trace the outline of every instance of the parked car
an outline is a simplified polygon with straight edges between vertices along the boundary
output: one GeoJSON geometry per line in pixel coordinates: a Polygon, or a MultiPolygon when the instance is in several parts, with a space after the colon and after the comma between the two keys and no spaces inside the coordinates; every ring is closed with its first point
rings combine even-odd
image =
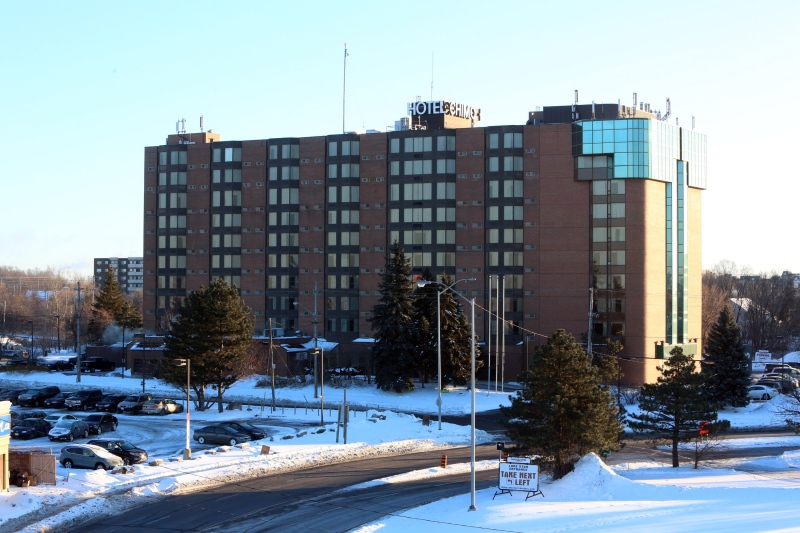
{"type": "Polygon", "coordinates": [[[79,409],[88,410],[94,408],[97,403],[103,398],[103,392],[99,389],[90,389],[76,392],[65,400],[65,407],[70,410],[79,409]]]}
{"type": "Polygon", "coordinates": [[[99,435],[104,431],[115,431],[118,425],[118,421],[116,417],[108,413],[98,413],[96,414],[91,414],[85,417],[84,421],[87,425],[90,433],[99,435]]]}
{"type": "Polygon", "coordinates": [[[226,426],[231,428],[240,433],[244,433],[250,436],[252,440],[257,440],[264,439],[267,435],[265,430],[245,422],[233,421],[227,421],[225,422],[220,422],[219,425],[226,426]]]}
{"type": "Polygon", "coordinates": [[[73,394],[72,392],[61,392],[53,397],[49,398],[44,401],[44,406],[51,408],[64,408],[65,406],[64,402],[67,398],[73,394]]]}
{"type": "Polygon", "coordinates": [[[49,415],[44,411],[31,411],[27,412],[24,412],[23,415],[24,418],[31,418],[44,419],[49,415]]]}
{"type": "Polygon", "coordinates": [[[48,422],[51,426],[55,426],[58,423],[65,420],[79,420],[74,415],[68,414],[50,414],[43,419],[48,422]]]}
{"type": "Polygon", "coordinates": [[[29,439],[47,436],[51,428],[50,424],[44,420],[39,418],[27,418],[18,422],[11,431],[11,438],[29,439]]]}
{"type": "Polygon", "coordinates": [[[19,412],[15,411],[11,411],[10,414],[10,427],[13,428],[16,424],[16,423],[22,419],[19,412]]]}
{"type": "Polygon", "coordinates": [[[56,386],[48,386],[39,388],[26,390],[25,393],[19,395],[18,400],[18,404],[21,406],[37,406],[42,407],[46,399],[53,397],[60,393],[60,389],[56,386]]]}
{"type": "Polygon", "coordinates": [[[780,384],[782,391],[786,393],[794,391],[798,388],[798,381],[784,374],[765,374],[759,382],[767,381],[771,381],[780,384]]]}
{"type": "Polygon", "coordinates": [[[102,438],[104,439],[92,439],[86,444],[94,445],[103,448],[110,453],[120,457],[126,465],[141,463],[148,461],[148,455],[146,451],[137,447],[126,440],[120,439],[102,438]]]}
{"type": "Polygon", "coordinates": [[[75,364],[71,363],[66,360],[56,360],[58,361],[53,361],[47,364],[48,371],[70,371],[75,370],[75,364]]]}
{"type": "Polygon", "coordinates": [[[12,389],[0,396],[0,401],[9,401],[13,405],[18,405],[18,398],[20,395],[25,393],[27,389],[12,389]]]}
{"type": "Polygon", "coordinates": [[[51,441],[62,440],[72,441],[77,437],[88,438],[89,434],[88,424],[81,420],[65,420],[58,423],[49,431],[48,435],[51,441]]]}
{"type": "Polygon", "coordinates": [[[170,399],[154,399],[145,402],[142,407],[142,413],[147,414],[152,414],[163,415],[175,413],[181,413],[184,409],[182,404],[170,399]]]}
{"type": "Polygon", "coordinates": [[[59,461],[62,466],[66,468],[80,467],[101,470],[99,469],[107,470],[124,464],[123,460],[119,457],[98,446],[86,444],[80,444],[76,445],[70,445],[61,449],[59,457],[59,461]]]}
{"type": "Polygon", "coordinates": [[[134,394],[126,397],[123,401],[118,404],[118,412],[125,413],[138,414],[141,410],[145,402],[152,399],[152,395],[148,394],[134,394]]]}
{"type": "Polygon", "coordinates": [[[232,446],[238,443],[246,442],[251,440],[250,436],[244,433],[241,433],[230,427],[219,425],[210,425],[194,431],[193,436],[194,440],[201,444],[207,443],[214,444],[228,444],[232,446]]]}
{"type": "Polygon", "coordinates": [[[95,410],[101,411],[116,412],[119,404],[121,402],[126,398],[126,395],[112,394],[104,396],[102,400],[95,405],[95,410]]]}
{"type": "Polygon", "coordinates": [[[752,385],[748,388],[748,392],[747,394],[748,398],[758,400],[770,400],[775,394],[774,389],[768,385],[760,384],[752,385]]]}
{"type": "Polygon", "coordinates": [[[82,372],[87,372],[92,373],[96,371],[106,372],[110,371],[114,371],[116,367],[115,363],[103,357],[89,357],[81,360],[80,366],[82,372]]]}

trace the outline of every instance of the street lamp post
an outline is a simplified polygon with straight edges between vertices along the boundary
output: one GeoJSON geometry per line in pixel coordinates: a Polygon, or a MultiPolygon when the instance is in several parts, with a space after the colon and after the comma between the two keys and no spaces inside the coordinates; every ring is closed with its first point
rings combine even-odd
{"type": "Polygon", "coordinates": [[[33,328],[33,320],[29,320],[28,323],[30,324],[31,332],[29,347],[29,354],[28,358],[29,360],[29,364],[34,358],[34,348],[33,343],[34,339],[33,334],[34,329],[33,328]]]}
{"type": "Polygon", "coordinates": [[[183,459],[187,460],[191,459],[190,436],[190,363],[190,359],[174,359],[173,362],[176,366],[187,366],[187,393],[186,416],[186,436],[185,449],[183,453],[183,459]]]}
{"type": "MultiPolygon", "coordinates": [[[[475,299],[468,300],[463,296],[454,291],[453,292],[471,304],[471,375],[470,379],[471,395],[471,472],[470,476],[471,502],[468,511],[477,511],[476,498],[476,390],[476,353],[475,330],[475,299]]],[[[441,351],[439,351],[439,430],[441,428],[441,351]]],[[[451,290],[453,286],[461,281],[474,281],[476,278],[467,278],[459,280],[437,293],[437,304],[441,295],[448,290],[451,290]]],[[[417,282],[419,287],[438,282],[434,282],[426,280],[421,280],[417,282]]],[[[440,326],[438,327],[440,336],[440,326]]]]}
{"type": "Polygon", "coordinates": [[[60,336],[60,315],[57,314],[53,316],[55,317],[57,321],[57,349],[60,354],[61,349],[60,336]]]}
{"type": "MultiPolygon", "coordinates": [[[[465,278],[456,281],[442,290],[437,292],[437,363],[438,385],[438,396],[437,400],[438,412],[438,430],[442,430],[442,364],[441,341],[441,307],[440,303],[441,295],[448,290],[451,290],[454,286],[462,281],[474,281],[476,278],[465,278]]],[[[443,285],[439,282],[426,280],[420,280],[416,283],[420,288],[430,284],[443,285]]],[[[474,335],[474,326],[473,333],[474,335]]]]}
{"type": "Polygon", "coordinates": [[[783,336],[776,336],[776,340],[778,345],[778,348],[781,352],[781,365],[784,366],[785,352],[785,350],[782,345],[783,343],[783,336]]]}
{"type": "MultiPolygon", "coordinates": [[[[314,287],[314,310],[312,314],[313,318],[314,332],[313,336],[314,340],[314,398],[320,398],[320,415],[321,425],[324,425],[324,360],[319,349],[317,323],[318,325],[318,311],[317,304],[318,286],[316,281],[314,287]],[[317,381],[318,373],[318,359],[319,357],[320,392],[318,395],[318,385],[317,381]]],[[[300,307],[310,313],[308,309],[297,301],[293,302],[294,307],[300,307]]]]}

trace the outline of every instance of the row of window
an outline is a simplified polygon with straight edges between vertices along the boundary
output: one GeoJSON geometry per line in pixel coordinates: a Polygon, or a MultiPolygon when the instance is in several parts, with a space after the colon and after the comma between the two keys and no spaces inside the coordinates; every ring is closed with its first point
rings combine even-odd
{"type": "MultiPolygon", "coordinates": [[[[410,137],[403,139],[395,138],[390,140],[390,153],[400,153],[401,141],[404,149],[402,150],[406,153],[414,153],[429,152],[433,151],[433,137],[429,136],[423,137],[410,137]]],[[[440,136],[436,138],[436,151],[455,151],[455,136],[440,136]]]]}
{"type": "Polygon", "coordinates": [[[327,266],[333,268],[339,267],[340,268],[348,268],[359,267],[359,254],[352,254],[345,253],[341,254],[327,254],[327,266]]]}
{"type": "Polygon", "coordinates": [[[356,163],[350,164],[328,164],[327,177],[330,179],[334,179],[339,177],[344,178],[356,178],[360,177],[360,165],[356,163]]]}
{"type": "Polygon", "coordinates": [[[242,157],[241,154],[242,153],[241,148],[230,147],[228,148],[214,148],[212,154],[212,160],[214,163],[223,162],[240,162],[242,157]]]}
{"type": "MultiPolygon", "coordinates": [[[[521,171],[523,170],[523,158],[520,156],[506,156],[502,158],[503,163],[502,167],[502,171],[506,172],[521,171]]],[[[500,157],[488,157],[487,170],[490,172],[500,172],[500,157]]]]}
{"type": "Polygon", "coordinates": [[[355,246],[359,245],[359,232],[329,232],[328,235],[327,242],[328,246],[355,246]]]}
{"type": "Polygon", "coordinates": [[[187,164],[187,152],[184,150],[181,151],[170,151],[172,152],[163,151],[159,152],[159,165],[176,164],[187,164]]]}
{"type": "Polygon", "coordinates": [[[593,263],[598,266],[603,266],[607,265],[614,266],[625,266],[625,250],[613,250],[611,251],[593,251],[592,254],[593,263]]]}
{"type": "Polygon", "coordinates": [[[360,214],[358,210],[342,210],[340,211],[332,210],[327,212],[328,224],[359,224],[360,214]]]}
{"type": "Polygon", "coordinates": [[[328,142],[328,156],[334,157],[339,156],[355,156],[359,155],[360,145],[360,141],[340,141],[336,142],[328,142]]]}
{"type": "Polygon", "coordinates": [[[295,247],[299,245],[299,233],[282,233],[281,234],[271,233],[268,236],[268,246],[273,247],[277,247],[280,241],[280,246],[295,247]]]}
{"type": "Polygon", "coordinates": [[[488,149],[496,149],[500,148],[500,135],[502,135],[502,148],[522,148],[523,144],[522,133],[508,132],[502,134],[496,133],[491,133],[487,135],[487,143],[488,149]]]}
{"type": "Polygon", "coordinates": [[[390,201],[422,201],[436,199],[440,200],[455,199],[456,190],[455,183],[439,183],[435,184],[429,183],[408,183],[404,184],[391,184],[389,190],[389,197],[390,201]],[[434,184],[436,188],[436,193],[435,198],[432,194],[434,184]]]}
{"type": "Polygon", "coordinates": [[[295,159],[299,158],[299,144],[284,144],[282,145],[270,145],[268,148],[268,155],[270,160],[281,159],[295,159]]]}
{"type": "Polygon", "coordinates": [[[411,176],[428,175],[433,174],[434,162],[436,170],[435,173],[440,174],[454,174],[456,171],[455,159],[439,159],[433,160],[427,159],[425,160],[403,161],[391,161],[389,168],[390,175],[395,176],[401,175],[401,162],[402,164],[402,174],[406,176],[411,176]]]}

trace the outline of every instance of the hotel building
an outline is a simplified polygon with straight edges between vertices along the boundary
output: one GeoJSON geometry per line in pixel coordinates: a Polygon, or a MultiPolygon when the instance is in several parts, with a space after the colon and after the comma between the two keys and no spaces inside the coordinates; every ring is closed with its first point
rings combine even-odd
{"type": "Polygon", "coordinates": [[[452,279],[477,278],[458,285],[460,295],[476,299],[476,334],[492,347],[492,367],[496,367],[496,346],[502,342],[504,381],[513,380],[530,360],[534,348],[560,327],[582,340],[591,327],[595,344],[608,336],[624,343],[623,380],[632,386],[655,380],[661,359],[677,344],[694,354],[701,334],[701,192],[706,186],[706,136],[662,119],[645,105],[598,104],[544,107],[514,125],[475,127],[481,110],[452,102],[411,103],[405,130],[231,141],[211,132],[169,134],[164,145],[144,148],[144,329],[160,332],[185,294],[219,277],[236,284],[255,317],[257,335],[270,325],[310,332],[314,318],[309,312],[317,303],[319,336],[339,344],[339,358],[345,358],[373,335],[368,321],[392,242],[399,241],[417,274],[429,268],[435,276],[446,272],[452,279]],[[498,308],[505,314],[505,328],[489,317],[498,308]],[[501,306],[495,301],[498,284],[504,288],[501,306]]]}

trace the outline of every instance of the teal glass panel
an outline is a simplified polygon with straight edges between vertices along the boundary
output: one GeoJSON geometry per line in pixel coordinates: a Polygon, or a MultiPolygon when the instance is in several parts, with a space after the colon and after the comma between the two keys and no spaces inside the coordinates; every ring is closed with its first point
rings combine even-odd
{"type": "Polygon", "coordinates": [[[601,143],[603,140],[603,132],[601,131],[593,131],[592,134],[592,142],[595,143],[601,143]]]}
{"type": "Polygon", "coordinates": [[[593,132],[584,130],[582,134],[584,144],[589,144],[593,142],[593,132]]]}
{"type": "Polygon", "coordinates": [[[603,130],[603,142],[605,143],[609,143],[614,142],[614,134],[615,134],[614,130],[603,130]]]}
{"type": "Polygon", "coordinates": [[[628,153],[626,152],[617,152],[615,153],[614,154],[614,165],[615,167],[619,165],[627,165],[628,163],[628,153]]]}
{"type": "Polygon", "coordinates": [[[605,142],[603,143],[602,144],[602,150],[604,150],[600,153],[613,153],[614,151],[614,143],[612,142],[605,142]]]}
{"type": "Polygon", "coordinates": [[[614,135],[614,141],[618,143],[622,143],[627,141],[628,137],[627,130],[615,130],[614,135]]]}

